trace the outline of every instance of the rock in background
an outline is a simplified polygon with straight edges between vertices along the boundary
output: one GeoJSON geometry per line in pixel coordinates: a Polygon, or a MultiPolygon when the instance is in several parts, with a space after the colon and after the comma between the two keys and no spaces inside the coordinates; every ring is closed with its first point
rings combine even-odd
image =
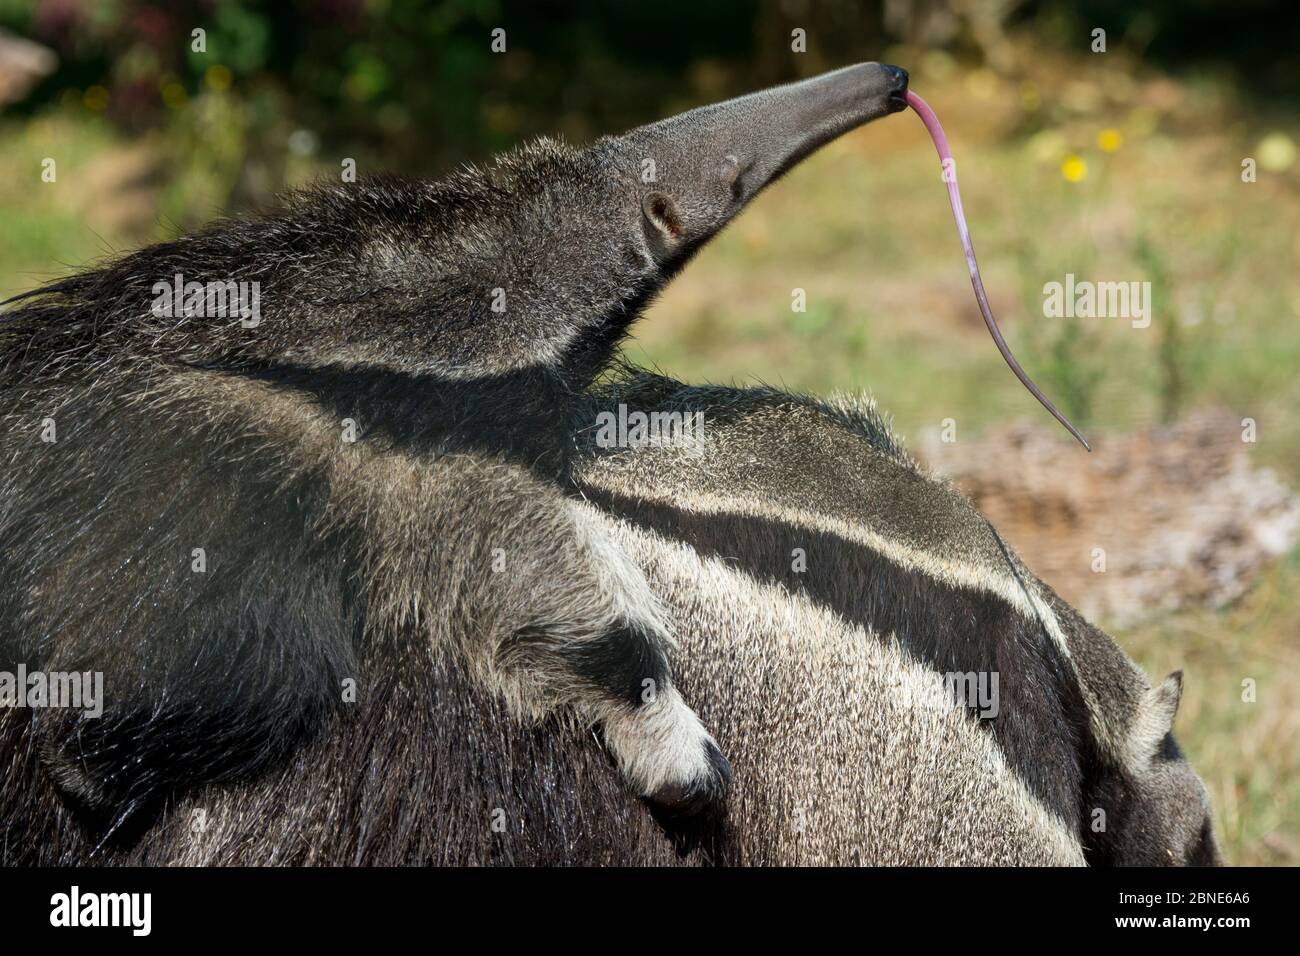
{"type": "Polygon", "coordinates": [[[57,56],[48,48],[0,28],[0,107],[20,101],[40,80],[54,71],[58,64],[57,56]]]}
{"type": "Polygon", "coordinates": [[[1251,465],[1252,444],[1243,442],[1240,418],[1221,411],[1205,411],[1175,425],[1122,434],[1096,436],[1093,455],[1086,454],[1055,428],[1020,425],[993,429],[974,439],[943,443],[937,430],[923,434],[916,452],[933,469],[952,478],[1039,576],[1088,616],[1122,628],[1162,612],[1193,605],[1220,606],[1240,597],[1265,563],[1292,550],[1300,533],[1300,498],[1271,471],[1251,465]]]}

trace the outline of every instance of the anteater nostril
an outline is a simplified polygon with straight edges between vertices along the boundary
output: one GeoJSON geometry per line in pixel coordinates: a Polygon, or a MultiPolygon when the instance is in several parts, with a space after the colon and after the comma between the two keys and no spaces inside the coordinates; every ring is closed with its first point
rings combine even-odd
{"type": "Polygon", "coordinates": [[[907,71],[893,65],[882,65],[882,68],[892,82],[891,93],[902,93],[906,91],[908,84],[909,77],[907,71]]]}
{"type": "Polygon", "coordinates": [[[886,98],[887,105],[890,112],[898,112],[907,108],[908,72],[896,66],[886,64],[881,66],[888,79],[889,89],[886,98]]]}

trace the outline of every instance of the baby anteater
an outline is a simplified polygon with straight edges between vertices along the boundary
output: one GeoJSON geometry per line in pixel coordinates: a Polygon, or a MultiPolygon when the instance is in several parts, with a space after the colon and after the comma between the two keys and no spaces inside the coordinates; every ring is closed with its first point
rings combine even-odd
{"type": "Polygon", "coordinates": [[[577,149],[547,139],[435,183],[383,179],[319,186],[290,196],[284,209],[151,247],[23,295],[0,322],[0,666],[104,674],[104,713],[97,719],[73,710],[34,710],[33,733],[45,768],[64,796],[114,832],[184,787],[244,777],[289,757],[324,732],[367,687],[357,660],[385,646],[455,661],[527,719],[560,713],[596,726],[632,788],[674,814],[716,809],[727,792],[729,765],[671,681],[672,627],[637,567],[574,503],[568,460],[579,400],[651,297],[758,192],[811,151],[848,130],[904,107],[905,72],[871,63],[703,108],[577,149]]]}

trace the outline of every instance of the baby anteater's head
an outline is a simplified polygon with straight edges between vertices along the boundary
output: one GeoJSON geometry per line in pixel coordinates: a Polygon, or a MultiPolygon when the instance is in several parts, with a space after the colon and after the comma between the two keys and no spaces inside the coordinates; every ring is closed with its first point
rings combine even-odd
{"type": "Polygon", "coordinates": [[[580,375],[604,365],[612,348],[649,299],[663,287],[697,249],[719,232],[757,193],[813,150],[851,129],[903,107],[908,75],[898,68],[869,63],[691,111],[578,149],[545,139],[511,152],[484,169],[461,173],[420,193],[405,230],[379,229],[365,245],[374,261],[392,263],[394,280],[429,307],[412,328],[414,353],[481,375],[542,364],[561,365],[580,375]]]}
{"type": "Polygon", "coordinates": [[[582,363],[594,356],[598,365],[647,301],[665,285],[699,248],[715,236],[762,190],[814,150],[854,128],[904,108],[908,75],[898,67],[867,63],[694,110],[599,141],[573,157],[592,183],[586,202],[578,205],[571,241],[569,289],[600,283],[599,275],[617,286],[617,293],[603,299],[588,299],[586,313],[575,303],[567,314],[574,320],[565,334],[572,336],[571,356],[582,363]]]}

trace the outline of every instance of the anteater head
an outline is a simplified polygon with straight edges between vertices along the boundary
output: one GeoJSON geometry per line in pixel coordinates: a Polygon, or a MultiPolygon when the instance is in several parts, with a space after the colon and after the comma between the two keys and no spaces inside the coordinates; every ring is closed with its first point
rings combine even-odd
{"type": "Polygon", "coordinates": [[[867,62],[813,78],[696,109],[575,149],[545,139],[508,155],[483,172],[483,182],[464,181],[466,186],[489,187],[491,218],[478,218],[478,228],[463,235],[483,248],[484,274],[473,283],[480,301],[486,301],[489,286],[497,291],[499,313],[481,312],[474,337],[481,348],[489,337],[496,347],[480,354],[486,362],[512,367],[547,361],[567,367],[580,377],[605,365],[615,344],[651,298],[664,287],[693,254],[726,226],[760,191],[817,148],[856,127],[903,108],[908,74],[896,67],[867,62]]]}
{"type": "Polygon", "coordinates": [[[1100,771],[1091,802],[1093,817],[1085,822],[1085,840],[1091,863],[1145,866],[1221,865],[1222,859],[1213,830],[1209,800],[1205,786],[1186,759],[1172,735],[1173,724],[1182,695],[1183,679],[1181,670],[1143,693],[1129,721],[1119,760],[1100,771]],[[1107,811],[1100,827],[1095,813],[1098,807],[1107,811]]]}
{"type": "Polygon", "coordinates": [[[819,147],[861,125],[904,108],[908,75],[898,67],[866,62],[813,78],[702,107],[598,141],[575,157],[597,184],[585,205],[581,231],[573,237],[574,263],[598,270],[617,269],[625,295],[599,303],[589,314],[572,357],[574,366],[602,365],[615,343],[651,297],[661,290],[699,249],[722,230],[762,190],[819,147]]]}

